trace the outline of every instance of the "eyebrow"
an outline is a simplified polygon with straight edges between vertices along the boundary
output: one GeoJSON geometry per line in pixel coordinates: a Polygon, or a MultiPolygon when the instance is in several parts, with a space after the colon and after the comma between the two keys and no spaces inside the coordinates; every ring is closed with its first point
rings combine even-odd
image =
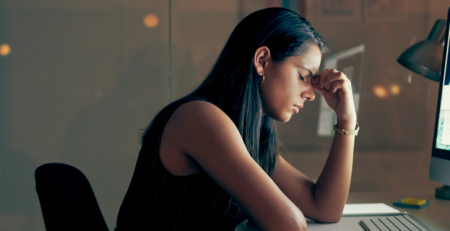
{"type": "Polygon", "coordinates": [[[317,73],[313,75],[311,70],[307,68],[297,65],[296,66],[304,69],[308,71],[310,75],[310,77],[315,78],[317,75],[317,73]]]}

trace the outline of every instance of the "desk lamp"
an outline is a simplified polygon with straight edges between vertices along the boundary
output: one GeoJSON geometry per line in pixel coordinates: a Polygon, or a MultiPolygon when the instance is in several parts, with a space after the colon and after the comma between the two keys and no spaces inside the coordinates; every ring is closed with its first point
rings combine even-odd
{"type": "Polygon", "coordinates": [[[443,50],[444,49],[443,45],[445,37],[446,20],[441,19],[436,21],[427,39],[416,44],[407,49],[405,52],[403,52],[397,60],[398,62],[407,68],[425,77],[435,81],[439,82],[440,78],[441,67],[443,50]]]}
{"type": "MultiPolygon", "coordinates": [[[[443,53],[448,58],[448,53],[444,53],[444,48],[446,36],[445,32],[447,21],[442,19],[436,21],[427,39],[414,45],[401,54],[397,61],[404,66],[409,69],[429,79],[439,82],[441,82],[441,75],[445,75],[441,71],[443,53]]],[[[430,166],[430,179],[446,184],[448,184],[449,180],[442,180],[446,177],[442,176],[448,170],[442,171],[436,171],[431,168],[441,168],[441,162],[434,159],[434,152],[435,148],[433,148],[432,158],[430,166]]],[[[435,189],[435,197],[443,199],[450,199],[450,186],[446,185],[435,189]]],[[[442,102],[439,99],[439,104],[442,102]]],[[[449,16],[450,18],[450,11],[449,16]]]]}

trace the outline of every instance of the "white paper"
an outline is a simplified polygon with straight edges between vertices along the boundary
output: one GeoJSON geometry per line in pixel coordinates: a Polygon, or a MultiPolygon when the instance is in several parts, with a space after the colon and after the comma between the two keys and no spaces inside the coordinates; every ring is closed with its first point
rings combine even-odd
{"type": "Polygon", "coordinates": [[[359,204],[346,204],[344,208],[343,215],[343,216],[348,215],[366,215],[381,214],[385,215],[390,214],[403,214],[405,213],[401,211],[394,208],[383,203],[361,203],[359,204]]]}

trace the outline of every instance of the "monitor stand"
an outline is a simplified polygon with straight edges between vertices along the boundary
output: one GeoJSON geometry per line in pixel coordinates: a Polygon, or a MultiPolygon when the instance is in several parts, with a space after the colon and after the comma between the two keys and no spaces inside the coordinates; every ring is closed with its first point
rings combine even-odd
{"type": "Polygon", "coordinates": [[[441,199],[445,199],[450,200],[450,186],[448,185],[444,185],[444,186],[436,188],[435,191],[435,197],[441,199]]]}

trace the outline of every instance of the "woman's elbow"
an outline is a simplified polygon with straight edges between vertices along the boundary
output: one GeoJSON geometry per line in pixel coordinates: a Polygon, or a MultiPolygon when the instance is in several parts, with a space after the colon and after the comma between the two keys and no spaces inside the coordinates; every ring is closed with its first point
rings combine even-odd
{"type": "Polygon", "coordinates": [[[282,230],[291,231],[295,230],[296,231],[306,231],[307,229],[307,223],[305,218],[303,214],[299,209],[295,207],[295,209],[291,210],[291,211],[288,216],[285,216],[282,222],[278,224],[274,230],[280,231],[282,230]]]}
{"type": "Polygon", "coordinates": [[[306,219],[302,212],[297,208],[295,212],[295,219],[294,225],[295,223],[295,229],[290,229],[293,230],[306,231],[307,229],[307,224],[306,219]]]}
{"type": "Polygon", "coordinates": [[[340,221],[341,217],[341,216],[337,217],[330,217],[332,218],[325,219],[322,221],[320,222],[325,223],[338,223],[340,221]]]}
{"type": "Polygon", "coordinates": [[[324,214],[316,219],[314,219],[318,222],[323,223],[338,223],[342,217],[342,212],[340,213],[328,214],[324,214]]]}
{"type": "Polygon", "coordinates": [[[276,228],[275,230],[280,231],[294,231],[292,230],[299,231],[307,231],[307,226],[306,222],[294,221],[295,222],[290,222],[290,224],[285,224],[276,228]]]}
{"type": "Polygon", "coordinates": [[[297,226],[297,229],[295,230],[303,231],[307,231],[307,223],[304,217],[303,216],[303,221],[299,222],[297,226]]]}

